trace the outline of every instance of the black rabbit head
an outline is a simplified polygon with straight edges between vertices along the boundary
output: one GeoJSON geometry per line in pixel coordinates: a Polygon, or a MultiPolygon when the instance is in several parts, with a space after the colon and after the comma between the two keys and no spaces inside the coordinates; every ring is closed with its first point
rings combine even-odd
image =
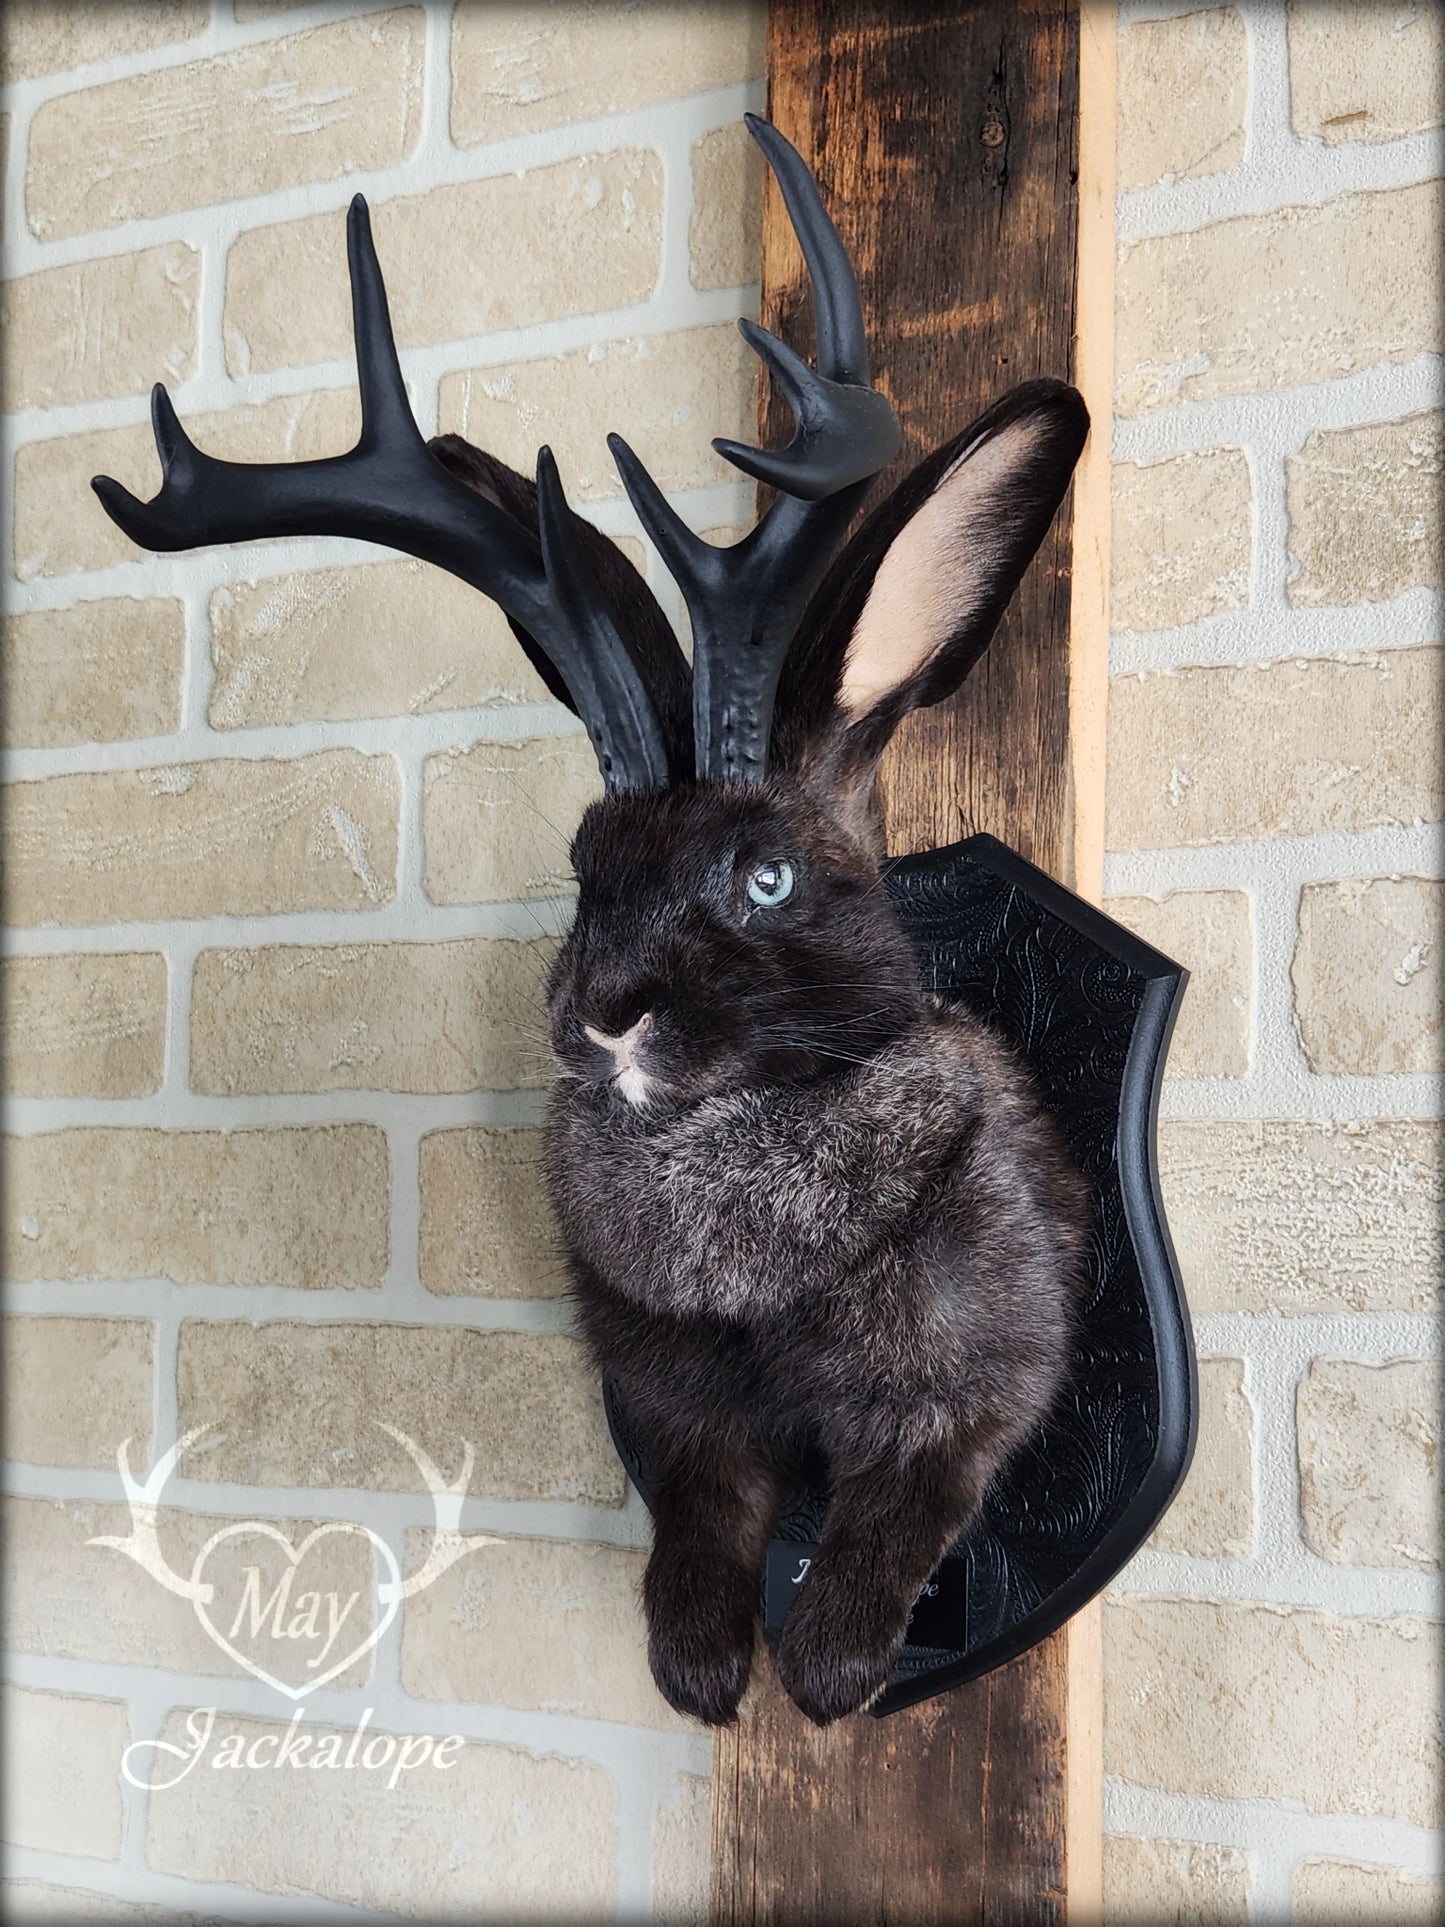
{"type": "Polygon", "coordinates": [[[783,664],[772,720],[767,771],[756,781],[717,776],[612,791],[587,811],[572,850],[580,892],[575,922],[550,975],[549,1006],[553,1046],[565,1069],[632,1105],[648,1109],[747,1084],[806,1082],[870,1055],[914,1021],[922,1002],[911,951],[880,883],[878,821],[870,806],[877,760],[905,714],[950,695],[983,651],[1065,492],[1088,428],[1082,399],[1062,384],[1038,382],[1017,389],[912,473],[860,528],[809,602],[783,664]]]}

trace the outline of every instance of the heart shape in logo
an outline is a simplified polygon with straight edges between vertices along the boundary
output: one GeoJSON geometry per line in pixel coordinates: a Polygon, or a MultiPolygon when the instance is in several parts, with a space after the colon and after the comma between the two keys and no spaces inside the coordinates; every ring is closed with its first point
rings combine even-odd
{"type": "MultiPolygon", "coordinates": [[[[329,1682],[372,1650],[390,1627],[400,1609],[404,1589],[397,1560],[386,1541],[364,1524],[336,1520],[314,1527],[297,1547],[270,1522],[247,1520],[228,1525],[215,1532],[198,1551],[191,1572],[191,1600],[197,1619],[214,1644],[250,1674],[289,1698],[297,1701],[329,1682]],[[362,1536],[379,1552],[390,1577],[380,1589],[381,1610],[371,1631],[325,1671],[298,1686],[281,1680],[242,1650],[215,1624],[207,1609],[216,1596],[215,1585],[201,1577],[206,1563],[221,1544],[248,1536],[265,1538],[283,1552],[290,1564],[278,1590],[283,1605],[290,1595],[289,1580],[310,1551],[323,1540],[334,1535],[362,1536]]],[[[266,1610],[281,1613],[274,1594],[266,1610]]],[[[258,1629],[253,1612],[253,1629],[258,1629]]]]}

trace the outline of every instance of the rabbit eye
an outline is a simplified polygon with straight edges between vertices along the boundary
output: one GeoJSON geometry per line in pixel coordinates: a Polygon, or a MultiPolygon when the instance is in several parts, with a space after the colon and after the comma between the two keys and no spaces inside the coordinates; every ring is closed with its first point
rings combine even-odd
{"type": "Polygon", "coordinates": [[[749,877],[746,894],[755,906],[767,908],[776,907],[790,896],[794,887],[794,873],[791,865],[783,859],[760,865],[749,877]]]}

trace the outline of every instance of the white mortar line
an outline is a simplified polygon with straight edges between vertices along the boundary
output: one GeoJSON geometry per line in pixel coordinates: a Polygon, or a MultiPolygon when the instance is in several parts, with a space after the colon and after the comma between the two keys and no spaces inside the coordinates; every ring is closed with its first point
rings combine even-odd
{"type": "Polygon", "coordinates": [[[1294,837],[1270,836],[1236,842],[1214,842],[1149,849],[1111,850],[1106,857],[1106,894],[1160,894],[1171,888],[1245,887],[1250,883],[1281,888],[1364,875],[1439,874],[1445,842],[1445,825],[1416,823],[1382,825],[1356,831],[1322,831],[1294,837]]]}
{"type": "Polygon", "coordinates": [[[394,1244],[392,1276],[378,1286],[339,1286],[316,1289],[278,1285],[211,1283],[175,1285],[155,1279],[68,1279],[9,1282],[4,1287],[6,1309],[16,1315],[149,1317],[154,1316],[252,1323],[275,1321],[321,1325],[362,1323],[369,1327],[424,1327],[546,1336],[572,1332],[570,1305],[563,1299],[516,1300],[432,1294],[414,1280],[415,1256],[394,1244]]]}
{"type": "Polygon", "coordinates": [[[1261,465],[1297,453],[1314,433],[1394,420],[1440,407],[1445,379],[1445,358],[1429,352],[1408,360],[1379,363],[1357,373],[1309,383],[1201,399],[1186,399],[1136,416],[1116,417],[1113,438],[1114,460],[1147,463],[1190,451],[1243,446],[1252,448],[1261,465]]]}
{"type": "Polygon", "coordinates": [[[7,1098],[7,1126],[22,1136],[90,1122],[98,1127],[117,1126],[189,1127],[218,1130],[333,1123],[372,1123],[382,1128],[443,1129],[475,1125],[538,1126],[545,1120],[546,1093],[534,1090],[505,1093],[473,1092],[433,1094],[409,1094],[357,1091],[211,1096],[181,1091],[157,1099],[111,1100],[44,1098],[7,1098]]]}
{"type": "Polygon", "coordinates": [[[1123,674],[1212,665],[1231,668],[1254,661],[1306,659],[1327,655],[1370,655],[1395,648],[1434,643],[1445,631],[1445,593],[1421,587],[1387,601],[1338,607],[1273,606],[1223,612],[1172,629],[1154,632],[1114,630],[1110,643],[1110,673],[1123,674]]]}

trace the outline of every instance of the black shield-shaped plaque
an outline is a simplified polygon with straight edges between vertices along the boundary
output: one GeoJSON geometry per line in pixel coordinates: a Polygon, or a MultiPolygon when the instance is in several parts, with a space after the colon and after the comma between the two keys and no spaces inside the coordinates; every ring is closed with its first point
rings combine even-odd
{"type": "MultiPolygon", "coordinates": [[[[1178,1490],[1193,1454],[1197,1376],[1187,1309],[1159,1196],[1154,1142],[1159,1080],[1187,972],[989,835],[890,864],[886,885],[916,949],[924,983],[992,1023],[1026,1059],[1093,1189],[1095,1214],[1086,1290],[1070,1376],[1048,1417],[993,1481],[977,1518],[918,1598],[904,1651],[873,1713],[884,1715],[984,1674],[1045,1638],[1102,1589],[1144,1542],[1178,1490]]],[[[774,1643],[816,1545],[828,1495],[820,1488],[781,1520],[766,1564],[763,1609],[764,1634],[774,1643]]],[[[648,1497],[645,1441],[635,1435],[611,1385],[605,1400],[614,1442],[639,1492],[648,1497]]]]}

